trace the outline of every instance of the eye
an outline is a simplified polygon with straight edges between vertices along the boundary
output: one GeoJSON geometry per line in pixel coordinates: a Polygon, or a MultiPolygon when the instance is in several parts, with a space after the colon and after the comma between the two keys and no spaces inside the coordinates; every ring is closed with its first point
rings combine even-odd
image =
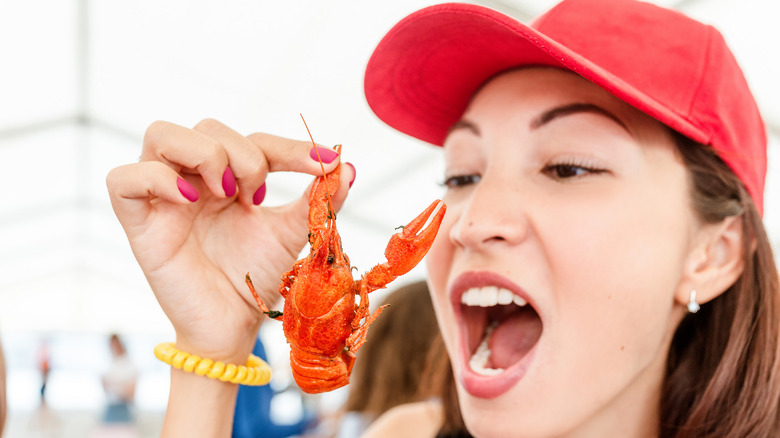
{"type": "Polygon", "coordinates": [[[584,176],[599,174],[606,172],[606,169],[598,168],[588,165],[573,163],[560,163],[556,164],[550,164],[543,169],[543,173],[555,179],[559,180],[586,177],[584,176]]]}
{"type": "Polygon", "coordinates": [[[455,175],[455,176],[446,177],[442,185],[450,189],[459,188],[479,182],[481,179],[481,175],[455,175]]]}

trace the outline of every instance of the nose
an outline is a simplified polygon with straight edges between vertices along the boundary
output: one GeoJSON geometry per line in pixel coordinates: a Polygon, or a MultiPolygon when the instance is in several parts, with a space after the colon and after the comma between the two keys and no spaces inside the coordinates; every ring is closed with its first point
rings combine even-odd
{"type": "Polygon", "coordinates": [[[454,213],[455,222],[450,230],[450,238],[456,245],[475,250],[484,250],[496,245],[515,245],[524,241],[527,237],[529,230],[529,224],[521,187],[502,184],[484,177],[471,191],[466,199],[459,203],[461,207],[454,211],[450,207],[450,214],[454,213]]]}

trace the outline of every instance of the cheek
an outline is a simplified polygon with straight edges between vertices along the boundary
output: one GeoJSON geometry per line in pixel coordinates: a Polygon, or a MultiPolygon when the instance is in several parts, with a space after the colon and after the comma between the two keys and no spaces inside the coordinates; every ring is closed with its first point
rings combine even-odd
{"type": "Polygon", "coordinates": [[[590,302],[594,305],[604,305],[610,302],[631,307],[648,305],[655,301],[661,301],[670,304],[676,284],[680,277],[683,260],[683,249],[679,239],[671,235],[662,233],[657,235],[640,231],[635,226],[622,231],[616,229],[617,225],[597,235],[597,239],[580,236],[575,236],[563,243],[554,251],[560,255],[553,258],[553,268],[563,274],[552,276],[559,282],[557,290],[566,291],[590,302]]]}
{"type": "Polygon", "coordinates": [[[604,216],[590,220],[585,217],[579,218],[577,230],[555,241],[555,246],[550,246],[552,269],[556,270],[554,288],[559,307],[558,317],[573,337],[582,339],[579,345],[589,345],[591,355],[598,349],[601,357],[621,357],[642,367],[658,355],[663,341],[673,328],[670,324],[674,303],[674,294],[681,275],[686,245],[686,229],[679,217],[646,209],[631,209],[605,220],[604,216]],[[586,342],[589,338],[599,342],[586,342]]]}

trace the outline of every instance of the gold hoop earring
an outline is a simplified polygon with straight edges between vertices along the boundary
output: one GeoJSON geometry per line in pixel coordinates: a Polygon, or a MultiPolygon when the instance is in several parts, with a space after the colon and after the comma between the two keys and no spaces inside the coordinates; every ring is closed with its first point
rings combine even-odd
{"type": "Polygon", "coordinates": [[[689,303],[688,302],[687,308],[690,313],[696,313],[700,309],[700,305],[697,303],[696,298],[696,293],[695,289],[692,289],[690,294],[689,303]]]}

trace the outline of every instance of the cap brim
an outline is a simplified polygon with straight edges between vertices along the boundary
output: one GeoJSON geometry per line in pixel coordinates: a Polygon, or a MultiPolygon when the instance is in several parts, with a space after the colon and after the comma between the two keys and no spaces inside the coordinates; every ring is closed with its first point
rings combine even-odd
{"type": "Polygon", "coordinates": [[[467,4],[444,4],[423,9],[406,17],[390,30],[381,41],[368,62],[365,78],[365,91],[368,104],[380,119],[395,129],[432,144],[441,145],[452,125],[459,120],[473,95],[481,85],[497,74],[517,67],[537,65],[568,69],[595,83],[614,95],[696,141],[708,143],[708,136],[681,116],[673,112],[609,72],[577,53],[531,27],[489,8],[467,4]]]}

